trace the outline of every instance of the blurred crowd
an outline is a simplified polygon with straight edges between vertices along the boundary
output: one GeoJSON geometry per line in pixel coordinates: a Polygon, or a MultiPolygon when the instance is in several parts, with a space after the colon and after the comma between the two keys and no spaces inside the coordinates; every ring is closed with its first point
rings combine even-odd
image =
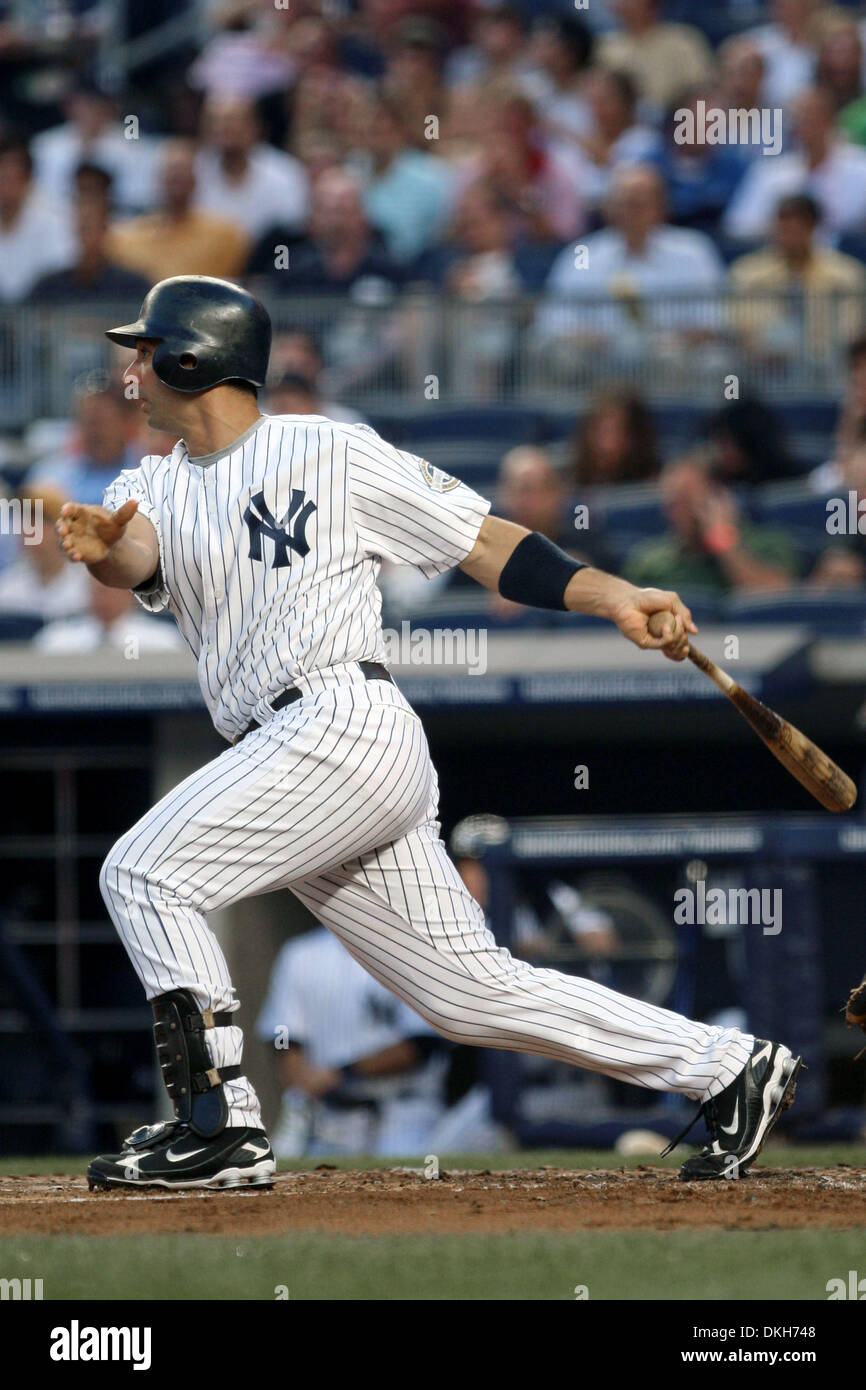
{"type": "MultiPolygon", "coordinates": [[[[674,288],[772,290],[793,282],[814,293],[861,288],[866,231],[866,23],[851,8],[815,0],[769,0],[764,24],[736,30],[738,5],[720,6],[732,31],[713,47],[696,23],[669,22],[662,0],[603,0],[582,10],[541,0],[525,5],[482,0],[362,0],[346,2],[234,0],[189,7],[207,20],[143,72],[134,67],[120,82],[97,39],[67,45],[76,65],[32,51],[0,24],[0,58],[10,80],[0,101],[0,240],[3,301],[44,303],[138,292],[142,282],[185,271],[261,280],[272,295],[350,290],[363,280],[393,291],[424,282],[474,301],[542,287],[555,299],[586,294],[649,298],[674,288]],[[703,123],[705,112],[754,112],[757,119],[719,135],[703,123]],[[589,265],[576,267],[571,245],[583,237],[589,265]],[[757,243],[757,259],[740,261],[737,253],[757,243]]],[[[52,10],[93,31],[114,12],[130,23],[135,6],[55,2],[52,10]]]]}
{"type": "MultiPolygon", "coordinates": [[[[452,344],[458,373],[487,397],[506,394],[516,332],[567,403],[575,371],[587,371],[596,393],[564,439],[514,439],[491,482],[499,509],[599,564],[612,563],[642,583],[682,584],[711,593],[863,584],[864,543],[858,534],[803,551],[790,531],[761,519],[749,493],[804,473],[786,445],[784,421],[747,385],[702,420],[687,449],[669,449],[641,392],[591,375],[594,362],[711,362],[720,382],[731,362],[775,364],[832,351],[848,381],[835,380],[839,414],[833,443],[800,482],[817,495],[865,488],[866,420],[866,22],[854,7],[813,0],[769,0],[756,24],[742,26],[761,7],[648,0],[594,0],[590,6],[481,0],[249,0],[149,3],[145,24],[134,5],[55,0],[46,7],[0,0],[0,304],[39,313],[137,302],[152,282],[176,272],[239,278],[276,310],[315,296],[338,296],[345,309],[325,332],[279,331],[264,410],[359,420],[353,390],[386,362],[421,361],[430,323],[418,303],[462,303],[470,316],[452,344]],[[600,523],[575,529],[574,502],[626,483],[656,489],[660,527],[625,551],[600,523]],[[155,57],[122,61],[123,42],[166,20],[174,20],[175,40],[155,57]],[[720,140],[707,136],[706,112],[757,114],[720,140]],[[372,333],[351,310],[388,309],[372,333]]],[[[15,485],[53,517],[66,497],[95,502],[119,469],[172,444],[149,436],[122,391],[119,358],[103,373],[71,374],[69,419],[28,422],[15,485]]],[[[40,623],[93,617],[94,591],[60,566],[49,533],[40,546],[0,540],[0,612],[29,610],[40,623]]],[[[15,377],[14,328],[0,352],[0,387],[15,377]]],[[[97,635],[117,617],[96,615],[97,635]]]]}
{"type": "MultiPolygon", "coordinates": [[[[731,401],[700,416],[693,442],[664,454],[650,407],[635,391],[616,387],[600,393],[575,419],[570,435],[551,442],[524,442],[503,450],[490,490],[497,513],[551,538],[584,562],[625,574],[637,584],[679,588],[684,594],[707,598],[781,590],[862,590],[866,577],[866,538],[859,524],[861,499],[866,499],[866,334],[849,345],[847,377],[828,458],[803,475],[789,453],[781,413],[752,396],[731,401]],[[780,489],[808,503],[812,525],[807,533],[774,518],[760,501],[780,489]],[[857,505],[854,528],[825,525],[829,498],[842,499],[847,511],[852,495],[857,505]],[[621,532],[616,508],[626,496],[644,519],[635,537],[633,522],[621,532]]],[[[168,453],[175,439],[150,431],[117,376],[90,373],[77,388],[71,427],[62,422],[52,447],[28,470],[16,493],[26,515],[42,514],[40,535],[0,537],[0,637],[31,636],[43,650],[82,650],[108,641],[120,646],[133,629],[144,647],[169,648],[175,641],[175,628],[135,614],[131,594],[105,589],[63,558],[53,526],[66,499],[98,504],[108,483],[147,453],[168,453]]],[[[317,385],[323,368],[318,345],[310,335],[297,331],[283,342],[281,372],[261,399],[264,410],[274,414],[322,415],[349,422],[363,418],[343,403],[324,399],[317,385]]],[[[418,613],[469,591],[494,621],[507,622],[522,612],[515,604],[481,590],[458,569],[432,580],[386,566],[381,578],[388,618],[418,613]]]]}

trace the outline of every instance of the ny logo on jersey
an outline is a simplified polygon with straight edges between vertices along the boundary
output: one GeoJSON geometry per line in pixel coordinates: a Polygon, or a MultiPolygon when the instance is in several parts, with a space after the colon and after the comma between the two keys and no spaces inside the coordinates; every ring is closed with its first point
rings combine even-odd
{"type": "Polygon", "coordinates": [[[262,537],[268,537],[274,544],[273,569],[290,565],[289,548],[301,556],[306,556],[311,548],[305,536],[306,524],[317,506],[311,501],[304,502],[304,490],[293,488],[289,509],[282,521],[278,522],[266,504],[263,490],[253,496],[244,514],[244,521],[250,529],[250,544],[249,559],[262,561],[262,537]]]}

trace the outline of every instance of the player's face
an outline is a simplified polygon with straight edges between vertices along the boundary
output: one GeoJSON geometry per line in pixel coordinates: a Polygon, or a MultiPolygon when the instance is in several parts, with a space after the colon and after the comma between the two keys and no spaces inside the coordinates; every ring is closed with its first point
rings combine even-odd
{"type": "Polygon", "coordinates": [[[180,417],[183,409],[183,398],[181,394],[164,385],[153,370],[153,353],[158,344],[155,340],[138,339],[135,361],[125,370],[124,381],[136,384],[138,407],[152,429],[182,432],[183,422],[180,417]]]}

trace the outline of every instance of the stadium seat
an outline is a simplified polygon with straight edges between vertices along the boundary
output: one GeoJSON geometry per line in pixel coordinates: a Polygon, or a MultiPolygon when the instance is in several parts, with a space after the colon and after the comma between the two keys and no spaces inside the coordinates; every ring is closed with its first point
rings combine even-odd
{"type": "Polygon", "coordinates": [[[703,421],[709,412],[707,407],[696,406],[690,402],[682,401],[658,403],[652,407],[652,418],[659,444],[664,456],[669,456],[671,452],[687,447],[699,438],[703,421]]]}
{"type": "Polygon", "coordinates": [[[636,531],[643,535],[666,529],[667,524],[662,508],[659,490],[656,484],[634,484],[586,490],[591,496],[590,509],[593,501],[600,512],[606,526],[636,531]]]}
{"type": "MultiPolygon", "coordinates": [[[[651,414],[660,453],[663,458],[686,448],[699,437],[701,423],[708,413],[708,408],[696,406],[689,401],[670,401],[652,405],[651,414]]],[[[572,432],[583,413],[575,407],[568,411],[547,410],[541,413],[541,438],[549,442],[565,440],[572,432]]]]}
{"type": "Polygon", "coordinates": [[[39,616],[27,613],[8,612],[10,613],[0,613],[0,642],[17,642],[30,640],[40,629],[43,625],[43,621],[39,616]]]}
{"type": "Polygon", "coordinates": [[[802,482],[795,481],[768,485],[754,491],[751,507],[752,516],[756,523],[784,530],[796,546],[802,559],[809,563],[813,562],[829,542],[826,527],[826,497],[814,493],[802,482]]]}
{"type": "Polygon", "coordinates": [[[557,612],[552,612],[548,625],[556,628],[595,627],[604,630],[610,630],[610,622],[606,619],[578,612],[557,612]]]}
{"type": "Polygon", "coordinates": [[[458,438],[485,439],[494,436],[514,443],[536,441],[540,436],[540,421],[538,412],[524,407],[488,406],[482,405],[469,408],[453,409],[443,408],[440,402],[431,401],[425,410],[403,417],[404,438],[411,439],[420,437],[444,440],[458,438]]]}
{"type": "Polygon", "coordinates": [[[567,411],[544,409],[539,412],[539,440],[544,443],[559,442],[567,438],[574,428],[578,418],[578,411],[573,408],[567,411]]]}
{"type": "Polygon", "coordinates": [[[0,483],[4,484],[10,493],[16,493],[22,485],[31,466],[31,463],[6,462],[0,468],[0,483]]]}
{"type": "Polygon", "coordinates": [[[517,244],[515,250],[515,262],[523,286],[530,292],[537,293],[543,288],[554,262],[562,250],[562,244],[558,242],[540,243],[528,241],[517,244]]]}
{"type": "Polygon", "coordinates": [[[665,532],[668,526],[657,486],[649,484],[639,484],[588,490],[572,500],[588,504],[590,527],[603,537],[605,544],[617,562],[621,563],[632,547],[642,541],[665,532]]]}
{"type": "Polygon", "coordinates": [[[840,236],[837,249],[842,253],[846,254],[866,263],[866,233],[858,232],[847,232],[840,236]]]}
{"type": "Polygon", "coordinates": [[[845,589],[811,593],[800,589],[787,592],[759,593],[730,598],[725,605],[725,615],[733,622],[763,624],[805,624],[822,634],[851,635],[866,631],[866,592],[845,589]]]}
{"type": "Polygon", "coordinates": [[[832,436],[836,426],[840,407],[838,400],[830,397],[822,397],[810,399],[799,399],[795,401],[786,401],[776,407],[787,432],[794,432],[825,436],[832,436]]]}
{"type": "Polygon", "coordinates": [[[454,474],[482,490],[492,490],[503,455],[516,444],[538,441],[542,432],[538,413],[532,410],[494,406],[452,410],[442,409],[439,403],[431,402],[428,409],[388,422],[387,431],[378,417],[374,427],[405,450],[429,459],[432,464],[454,474]]]}
{"type": "Polygon", "coordinates": [[[825,461],[832,454],[835,430],[839,411],[839,403],[835,399],[825,397],[809,400],[787,401],[776,407],[783,423],[784,434],[790,454],[796,465],[798,472],[803,473],[825,461]]]}
{"type": "Polygon", "coordinates": [[[757,523],[784,527],[795,532],[804,532],[819,549],[826,543],[827,497],[822,494],[817,494],[801,481],[766,484],[754,492],[750,511],[757,523]]]}
{"type": "Polygon", "coordinates": [[[420,602],[415,606],[386,603],[383,615],[384,628],[398,627],[404,620],[421,629],[440,628],[502,628],[506,630],[549,628],[563,615],[522,606],[502,618],[494,609],[492,595],[488,596],[477,584],[468,581],[452,583],[429,600],[420,602]]]}

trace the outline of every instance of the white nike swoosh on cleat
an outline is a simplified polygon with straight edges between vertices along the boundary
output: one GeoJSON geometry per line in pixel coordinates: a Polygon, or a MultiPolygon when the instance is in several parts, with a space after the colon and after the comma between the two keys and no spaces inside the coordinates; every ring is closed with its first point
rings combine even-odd
{"type": "Polygon", "coordinates": [[[123,1166],[130,1168],[137,1167],[143,1158],[151,1156],[152,1151],[140,1151],[133,1154],[123,1154],[123,1166]]]}
{"type": "Polygon", "coordinates": [[[764,1046],[759,1053],[751,1058],[751,1062],[753,1067],[762,1060],[764,1060],[770,1056],[772,1052],[772,1043],[768,1042],[764,1046]]]}
{"type": "Polygon", "coordinates": [[[263,1148],[256,1148],[252,1143],[248,1143],[237,1157],[256,1159],[268,1156],[270,1152],[270,1147],[267,1143],[263,1148]]]}
{"type": "Polygon", "coordinates": [[[735,1134],[738,1128],[739,1116],[739,1102],[738,1098],[735,1104],[735,1109],[733,1121],[730,1126],[726,1126],[720,1125],[719,1127],[722,1132],[731,1135],[735,1134]]]}
{"type": "Polygon", "coordinates": [[[165,1156],[169,1162],[176,1163],[195,1156],[202,1153],[206,1152],[206,1146],[195,1150],[189,1151],[179,1154],[174,1154],[170,1149],[166,1151],[165,1156]]]}

